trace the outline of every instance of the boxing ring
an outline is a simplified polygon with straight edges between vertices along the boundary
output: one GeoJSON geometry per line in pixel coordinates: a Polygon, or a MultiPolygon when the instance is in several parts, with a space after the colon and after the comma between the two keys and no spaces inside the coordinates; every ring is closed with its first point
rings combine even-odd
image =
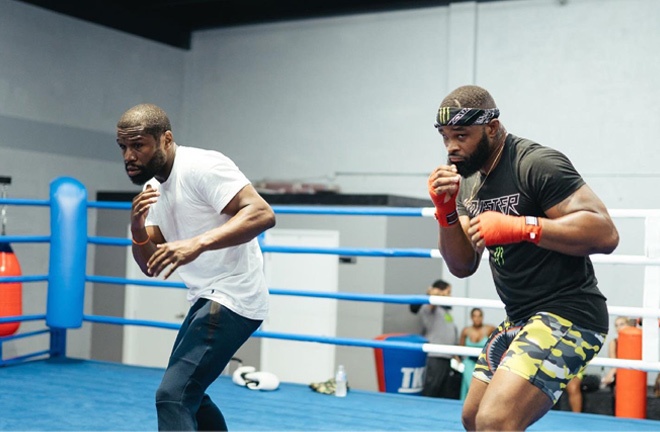
{"type": "MultiPolygon", "coordinates": [[[[84,314],[84,288],[88,283],[185,288],[184,284],[154,280],[134,280],[86,273],[87,247],[100,245],[130,247],[131,239],[87,236],[88,209],[130,210],[130,203],[88,202],[85,187],[73,178],[58,178],[51,183],[50,200],[0,199],[0,205],[50,207],[51,235],[19,236],[0,236],[0,243],[49,243],[49,269],[46,275],[0,276],[0,282],[48,282],[46,311],[42,314],[0,317],[0,324],[11,322],[35,322],[45,324],[43,329],[0,337],[0,430],[156,430],[154,394],[163,372],[161,368],[144,367],[68,357],[66,351],[67,332],[81,327],[84,322],[127,326],[144,326],[175,330],[179,325],[163,322],[84,314]],[[15,340],[48,336],[47,348],[4,359],[2,346],[15,340]]],[[[307,385],[283,382],[277,391],[265,392],[249,391],[232,383],[230,376],[221,375],[208,391],[221,408],[231,430],[463,430],[460,419],[461,401],[350,389],[348,397],[338,398],[311,391],[307,385]]],[[[307,335],[258,330],[252,337],[346,346],[352,349],[387,348],[459,355],[475,355],[480,351],[475,348],[424,343],[307,335]]],[[[314,297],[344,301],[442,305],[493,308],[503,308],[496,300],[414,295],[374,295],[340,292],[321,292],[271,288],[271,295],[314,297]]],[[[631,419],[591,414],[551,411],[528,430],[660,430],[660,421],[631,419]]],[[[660,371],[658,356],[658,321],[660,310],[656,307],[625,307],[609,306],[610,315],[625,315],[644,318],[644,349],[642,360],[622,360],[596,357],[590,364],[655,372],[660,371]]],[[[439,251],[431,249],[316,248],[267,245],[262,243],[263,253],[308,254],[397,258],[407,257],[440,259],[439,251]]],[[[302,206],[272,206],[277,214],[432,217],[433,208],[369,208],[302,206]]],[[[660,278],[660,258],[657,250],[648,246],[645,256],[592,256],[593,263],[643,266],[645,270],[644,304],[658,305],[660,278]]],[[[646,218],[649,237],[657,234],[658,211],[611,210],[614,218],[646,218]]]]}

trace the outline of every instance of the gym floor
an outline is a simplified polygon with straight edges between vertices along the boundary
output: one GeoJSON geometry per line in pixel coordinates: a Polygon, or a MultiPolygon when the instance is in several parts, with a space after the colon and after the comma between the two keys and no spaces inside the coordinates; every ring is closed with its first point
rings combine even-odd
{"type": "MultiPolygon", "coordinates": [[[[154,394],[163,373],[163,369],[139,367],[103,362],[62,358],[28,362],[0,368],[0,405],[2,409],[0,430],[108,430],[153,431],[157,429],[154,402],[154,394]]],[[[233,384],[229,376],[222,376],[209,388],[209,393],[222,409],[231,430],[352,430],[428,430],[463,431],[460,421],[461,401],[414,396],[350,390],[345,399],[314,392],[307,385],[283,383],[278,390],[267,392],[254,391],[233,384]]],[[[660,431],[660,421],[625,419],[601,415],[552,411],[528,430],[568,431],[583,430],[600,431],[611,430],[660,431]]]]}

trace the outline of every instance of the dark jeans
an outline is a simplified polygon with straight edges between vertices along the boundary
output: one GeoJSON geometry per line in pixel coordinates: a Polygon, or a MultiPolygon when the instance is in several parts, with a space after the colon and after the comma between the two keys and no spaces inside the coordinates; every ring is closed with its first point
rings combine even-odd
{"type": "Polygon", "coordinates": [[[423,389],[421,395],[430,397],[456,399],[460,399],[460,390],[462,375],[450,367],[450,359],[446,358],[432,357],[428,356],[426,362],[425,375],[423,389]]]}
{"type": "Polygon", "coordinates": [[[220,375],[235,353],[240,347],[260,325],[261,321],[242,317],[216,302],[204,299],[200,299],[191,307],[177,335],[169,362],[161,383],[156,393],[156,404],[159,430],[175,430],[179,431],[202,430],[227,431],[227,426],[220,410],[205,391],[220,375]]]}

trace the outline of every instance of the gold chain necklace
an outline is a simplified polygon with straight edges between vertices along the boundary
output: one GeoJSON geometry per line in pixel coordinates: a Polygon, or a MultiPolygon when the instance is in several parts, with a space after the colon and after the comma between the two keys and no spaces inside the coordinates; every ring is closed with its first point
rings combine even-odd
{"type": "Polygon", "coordinates": [[[474,186],[470,197],[463,202],[466,209],[472,201],[476,196],[485,183],[490,174],[494,169],[497,165],[502,154],[504,149],[506,140],[506,135],[499,149],[495,159],[491,165],[490,169],[489,169],[484,178],[477,187],[477,185],[474,186]]]}

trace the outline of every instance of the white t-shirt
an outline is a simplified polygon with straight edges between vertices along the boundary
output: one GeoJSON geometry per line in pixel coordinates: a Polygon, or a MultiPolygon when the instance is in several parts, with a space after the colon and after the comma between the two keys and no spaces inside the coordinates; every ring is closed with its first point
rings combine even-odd
{"type": "MultiPolygon", "coordinates": [[[[146,183],[161,192],[157,202],[151,206],[145,224],[158,226],[167,242],[191,238],[224,224],[231,217],[220,213],[224,208],[249,181],[229,158],[219,152],[189,147],[177,146],[174,162],[169,178],[161,184],[155,178],[146,183]]],[[[193,261],[178,268],[177,272],[188,288],[187,298],[191,303],[203,297],[217,302],[246,318],[265,320],[268,310],[268,293],[263,270],[263,258],[257,239],[228,248],[204,252],[193,261]]]]}

